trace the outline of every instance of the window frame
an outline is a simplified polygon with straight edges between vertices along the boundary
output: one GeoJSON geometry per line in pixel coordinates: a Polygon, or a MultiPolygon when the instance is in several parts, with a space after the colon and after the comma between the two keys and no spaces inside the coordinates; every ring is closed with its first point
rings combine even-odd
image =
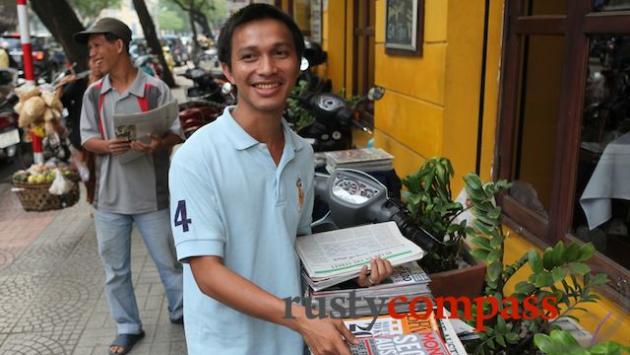
{"type": "MultiPolygon", "coordinates": [[[[520,92],[523,55],[527,35],[563,35],[566,41],[565,64],[563,68],[557,127],[563,127],[556,132],[556,153],[552,175],[552,191],[547,221],[520,204],[514,199],[506,195],[500,201],[507,225],[538,246],[543,247],[555,244],[558,240],[579,241],[570,233],[574,208],[579,148],[589,47],[589,36],[600,34],[630,34],[630,28],[626,25],[630,20],[630,11],[606,12],[592,12],[592,0],[568,0],[566,15],[544,15],[524,16],[526,9],[524,5],[529,0],[506,0],[505,5],[501,82],[495,166],[493,170],[495,179],[511,179],[514,167],[514,153],[517,148],[516,129],[519,122],[518,104],[520,92]]],[[[630,295],[623,294],[630,280],[630,270],[626,269],[597,251],[589,263],[594,272],[605,272],[612,281],[598,290],[627,310],[630,310],[627,299],[630,295]]]]}

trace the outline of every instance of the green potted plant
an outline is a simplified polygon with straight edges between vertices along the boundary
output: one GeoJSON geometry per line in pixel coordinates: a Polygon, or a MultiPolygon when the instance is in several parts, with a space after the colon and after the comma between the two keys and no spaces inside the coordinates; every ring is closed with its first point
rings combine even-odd
{"type": "MultiPolygon", "coordinates": [[[[594,286],[607,283],[607,277],[603,274],[591,275],[589,266],[584,263],[593,256],[594,248],[592,244],[571,243],[566,245],[561,241],[554,246],[546,248],[541,255],[533,249],[513,263],[505,265],[504,259],[506,235],[501,223],[501,208],[494,203],[495,197],[510,187],[509,183],[503,180],[483,184],[476,174],[468,174],[464,179],[474,219],[467,229],[467,233],[473,246],[471,254],[487,265],[484,295],[494,297],[498,302],[498,312],[484,323],[485,331],[480,334],[480,340],[468,345],[470,353],[481,354],[522,354],[557,353],[557,342],[567,345],[575,345],[561,333],[553,332],[556,320],[564,316],[576,319],[574,313],[585,310],[581,306],[585,303],[597,302],[598,296],[592,292],[594,286]],[[527,263],[532,271],[527,280],[517,283],[513,294],[506,294],[505,286],[512,276],[527,263]],[[540,317],[511,317],[514,313],[524,314],[524,299],[535,297],[534,311],[541,315],[540,317]],[[554,297],[556,301],[556,315],[540,301],[547,297],[554,297]]],[[[608,349],[609,344],[583,350],[602,355],[601,349],[608,349]]],[[[486,303],[481,309],[475,307],[474,312],[487,312],[490,305],[486,303]]],[[[574,352],[562,352],[567,355],[574,352]]]]}
{"type": "Polygon", "coordinates": [[[569,332],[559,329],[555,329],[550,332],[550,335],[542,334],[536,334],[534,337],[534,343],[539,350],[548,355],[564,355],[568,354],[581,355],[600,355],[604,354],[615,355],[630,354],[630,347],[624,346],[615,342],[609,341],[599,343],[586,347],[580,345],[577,341],[569,332]]]}
{"type": "Polygon", "coordinates": [[[401,181],[408,190],[402,193],[407,207],[415,222],[440,241],[420,262],[421,266],[429,273],[432,281],[430,286],[434,296],[467,296],[474,297],[480,294],[484,282],[485,268],[484,263],[476,263],[467,252],[464,241],[466,234],[466,221],[454,222],[466,209],[461,203],[452,200],[451,182],[454,172],[451,162],[447,158],[436,157],[427,160],[417,171],[401,181]]]}

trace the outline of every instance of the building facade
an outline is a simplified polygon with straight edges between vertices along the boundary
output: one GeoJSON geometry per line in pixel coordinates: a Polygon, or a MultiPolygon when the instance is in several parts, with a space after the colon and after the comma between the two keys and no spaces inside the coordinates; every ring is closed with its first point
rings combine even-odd
{"type": "MultiPolygon", "coordinates": [[[[371,85],[383,86],[387,93],[374,107],[374,137],[376,144],[395,155],[395,168],[401,177],[416,170],[425,159],[435,156],[449,157],[455,169],[453,192],[462,190],[465,173],[476,172],[484,179],[506,178],[515,184],[501,201],[505,223],[511,234],[507,241],[507,262],[513,262],[530,249],[544,249],[560,240],[593,242],[598,251],[590,264],[593,271],[606,273],[611,282],[598,290],[603,299],[585,307],[588,311],[578,315],[583,326],[593,333],[604,317],[611,315],[599,331],[600,337],[629,344],[630,272],[630,95],[630,0],[412,0],[405,2],[386,0],[284,0],[274,2],[295,17],[306,35],[318,37],[328,55],[328,62],[318,71],[332,80],[334,91],[344,90],[346,94],[364,94],[371,85]]],[[[528,277],[529,270],[523,270],[507,288],[528,277]]],[[[367,137],[358,135],[357,145],[367,137]]]]}

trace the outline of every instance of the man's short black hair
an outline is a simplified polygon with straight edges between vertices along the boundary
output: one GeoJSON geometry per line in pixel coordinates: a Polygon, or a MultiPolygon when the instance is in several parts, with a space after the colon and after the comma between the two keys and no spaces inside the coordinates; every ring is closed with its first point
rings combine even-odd
{"type": "Polygon", "coordinates": [[[304,41],[302,33],[296,24],[290,16],[276,7],[268,4],[251,4],[241,9],[231,16],[222,28],[218,41],[218,55],[220,62],[225,63],[231,70],[231,62],[232,40],[234,31],[239,27],[250,22],[267,19],[274,19],[286,25],[291,32],[296,52],[299,66],[304,50],[304,41]]]}
{"type": "Polygon", "coordinates": [[[114,34],[110,33],[104,33],[105,38],[108,42],[112,43],[118,40],[120,40],[122,41],[124,45],[124,49],[127,54],[129,54],[129,42],[125,41],[124,39],[119,37],[114,34]]]}

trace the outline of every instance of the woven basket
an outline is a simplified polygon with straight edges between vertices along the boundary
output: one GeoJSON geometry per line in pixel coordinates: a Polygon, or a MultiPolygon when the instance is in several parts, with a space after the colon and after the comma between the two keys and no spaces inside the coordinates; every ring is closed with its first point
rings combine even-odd
{"type": "Polygon", "coordinates": [[[68,193],[61,195],[53,195],[48,191],[52,183],[38,184],[26,184],[14,182],[14,186],[17,188],[15,191],[25,211],[44,211],[60,209],[72,206],[78,202],[80,195],[79,185],[75,181],[69,182],[73,185],[68,193]]]}

